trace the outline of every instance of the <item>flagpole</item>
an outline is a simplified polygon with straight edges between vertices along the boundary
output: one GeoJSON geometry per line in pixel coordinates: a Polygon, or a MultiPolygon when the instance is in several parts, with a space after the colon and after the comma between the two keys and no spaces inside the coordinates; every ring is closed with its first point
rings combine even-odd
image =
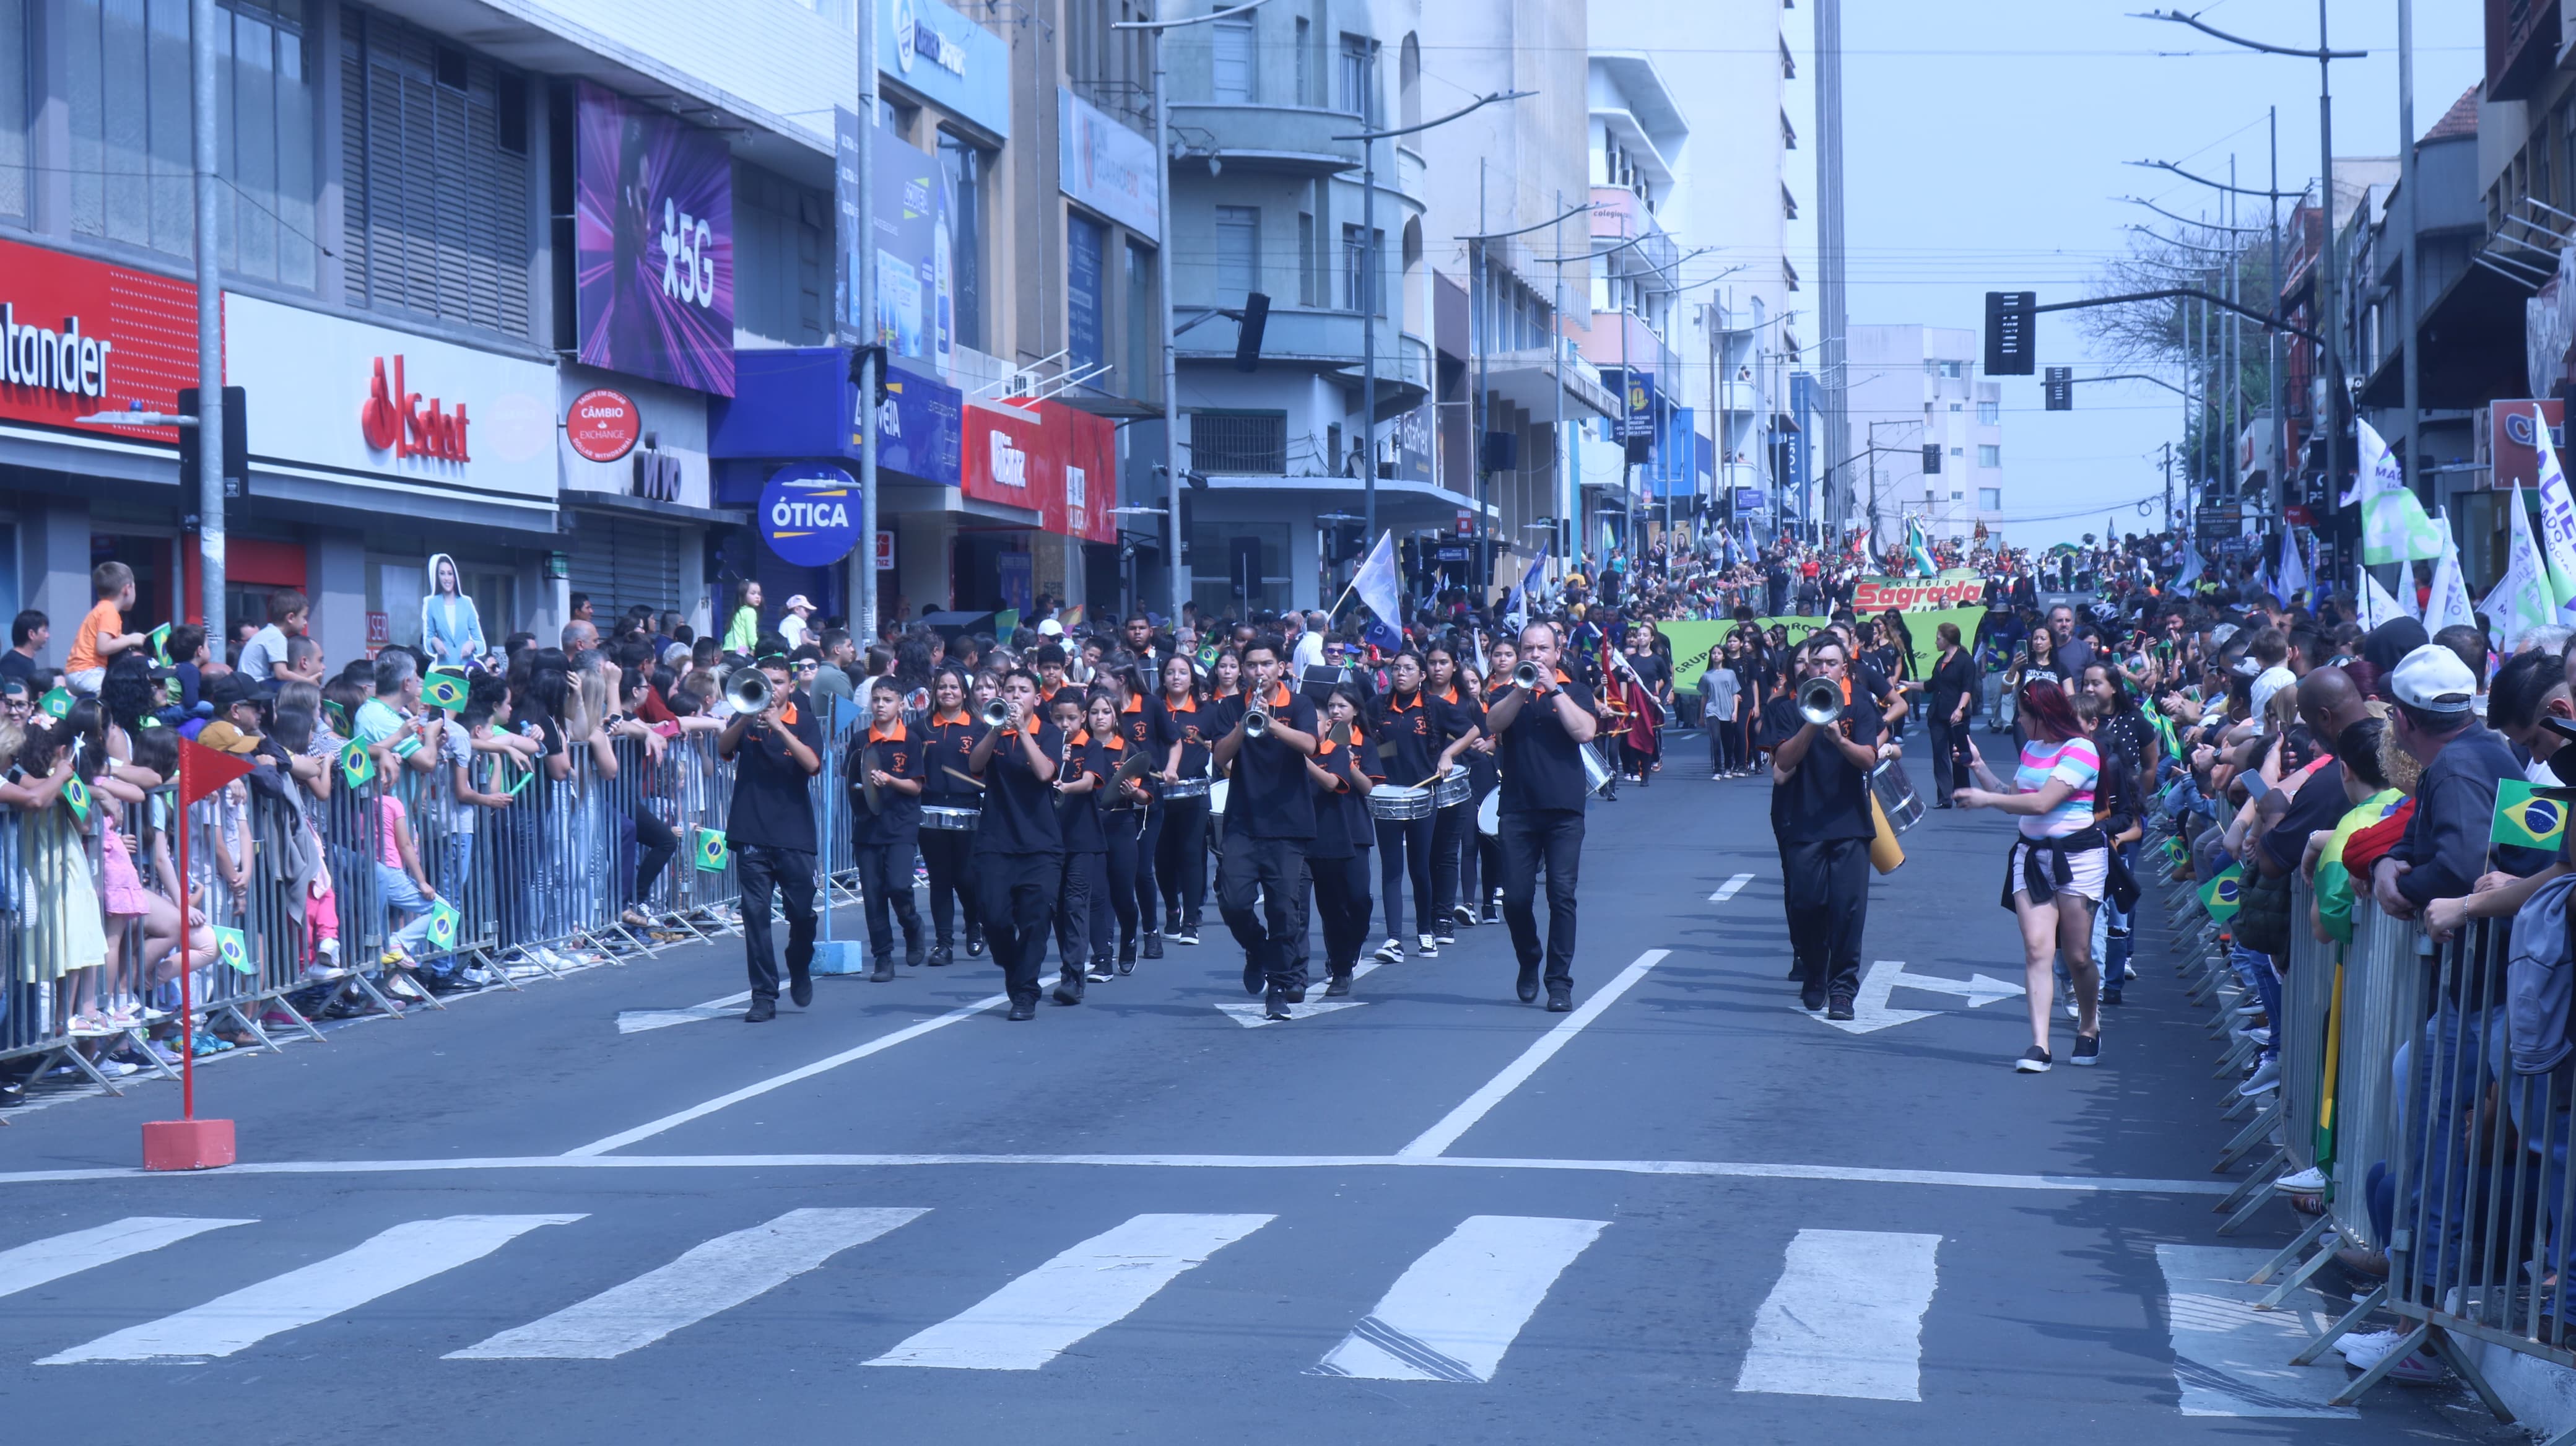
{"type": "Polygon", "coordinates": [[[177,864],[180,886],[180,941],[179,945],[181,996],[180,1023],[182,1064],[183,1120],[194,1120],[193,1066],[194,1062],[193,993],[189,941],[194,931],[187,915],[191,906],[190,831],[183,762],[178,790],[179,802],[175,817],[178,833],[177,864]]]}

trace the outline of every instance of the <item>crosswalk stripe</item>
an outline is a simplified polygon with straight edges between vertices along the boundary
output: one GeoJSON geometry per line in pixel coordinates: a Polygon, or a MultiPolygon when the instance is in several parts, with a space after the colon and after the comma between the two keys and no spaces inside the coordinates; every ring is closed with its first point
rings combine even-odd
{"type": "Polygon", "coordinates": [[[1721,903],[1730,899],[1754,878],[1752,873],[1738,873],[1729,878],[1710,897],[1710,902],[1721,903]]]}
{"type": "Polygon", "coordinates": [[[504,1359],[537,1358],[610,1359],[659,1341],[678,1330],[744,1304],[795,1277],[819,1267],[836,1253],[868,1242],[928,1212],[909,1208],[804,1208],[790,1211],[764,1224],[703,1242],[661,1267],[527,1325],[499,1333],[475,1345],[449,1354],[446,1359],[504,1359]]]}
{"type": "Polygon", "coordinates": [[[989,1370],[1036,1370],[1089,1335],[1130,1315],[1179,1275],[1276,1218],[1267,1214],[1142,1214],[1065,1251],[957,1315],[916,1334],[866,1365],[989,1370]]]}
{"type": "Polygon", "coordinates": [[[325,1320],[401,1288],[480,1258],[533,1228],[581,1220],[582,1214],[462,1215],[399,1224],[338,1255],[274,1277],[182,1312],[122,1330],[38,1361],[39,1365],[168,1359],[197,1360],[231,1355],[275,1334],[325,1320]]]}
{"type": "Polygon", "coordinates": [[[2326,1403],[2348,1380],[2339,1360],[2307,1368],[2288,1362],[2323,1331],[2325,1323],[2306,1307],[2258,1312],[2252,1304],[2269,1293],[2269,1287],[2247,1285],[2245,1279],[2269,1259],[2271,1252],[2260,1249],[2159,1244],[2156,1257],[2165,1278],[2169,1327],[2181,1413],[2187,1416],[2321,1418],[2352,1418],[2359,1412],[2326,1403]]]}
{"type": "Polygon", "coordinates": [[[1736,1386],[1736,1391],[1910,1401],[1920,1401],[1921,1322],[1935,1291],[1938,1235],[1803,1229],[1787,1248],[1784,1270],[1757,1312],[1749,1351],[1736,1386]]]}
{"type": "Polygon", "coordinates": [[[55,1236],[0,1252],[0,1298],[137,1254],[153,1251],[209,1230],[256,1223],[247,1219],[164,1217],[127,1217],[105,1225],[55,1236]]]}
{"type": "Polygon", "coordinates": [[[1387,1380],[1490,1381],[1502,1358],[1563,1270],[1597,1238],[1607,1221],[1482,1215],[1470,1217],[1404,1272],[1366,1318],[1320,1363],[1313,1373],[1387,1380]]]}

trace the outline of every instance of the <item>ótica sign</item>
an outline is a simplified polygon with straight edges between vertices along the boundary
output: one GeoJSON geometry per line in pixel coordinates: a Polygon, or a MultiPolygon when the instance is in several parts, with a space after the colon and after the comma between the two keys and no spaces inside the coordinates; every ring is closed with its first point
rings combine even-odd
{"type": "Polygon", "coordinates": [[[783,561],[800,566],[826,566],[847,557],[860,539],[861,495],[857,482],[841,468],[820,464],[801,464],[780,469],[766,482],[759,501],[757,524],[771,551],[783,561]]]}
{"type": "Polygon", "coordinates": [[[613,463],[627,456],[639,442],[642,431],[639,406],[628,396],[610,388],[595,388],[578,395],[567,410],[565,426],[567,439],[578,456],[595,463],[613,463]]]}

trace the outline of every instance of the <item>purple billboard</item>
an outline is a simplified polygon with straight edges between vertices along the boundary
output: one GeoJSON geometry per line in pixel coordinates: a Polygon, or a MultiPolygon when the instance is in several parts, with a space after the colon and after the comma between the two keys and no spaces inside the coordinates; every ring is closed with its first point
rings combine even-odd
{"type": "Polygon", "coordinates": [[[727,396],[735,393],[733,253],[730,154],[721,139],[586,82],[578,94],[575,241],[579,358],[584,364],[727,396]]]}

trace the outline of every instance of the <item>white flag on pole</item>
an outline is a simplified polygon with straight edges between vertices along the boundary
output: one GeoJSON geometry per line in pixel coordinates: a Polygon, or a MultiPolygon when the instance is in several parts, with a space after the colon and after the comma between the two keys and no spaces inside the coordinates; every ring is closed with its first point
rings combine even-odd
{"type": "Polygon", "coordinates": [[[2275,574],[2278,586],[2277,595],[2284,606],[2291,605],[2297,594],[2310,587],[2308,571],[2295,533],[2284,534],[2280,561],[2275,574]]]}
{"type": "MultiPolygon", "coordinates": [[[[2437,558],[2442,555],[2443,539],[2405,482],[2398,462],[2385,443],[2366,421],[2355,421],[2361,475],[2357,489],[2362,510],[2363,563],[2382,564],[2404,560],[2437,558]]],[[[2576,562],[2576,506],[2570,506],[2571,562],[2576,562]]]]}
{"type": "Polygon", "coordinates": [[[2365,570],[2361,574],[2362,594],[2360,600],[2362,611],[2362,626],[2366,632],[2398,618],[2412,615],[2365,570]]]}
{"type": "Polygon", "coordinates": [[[2475,626],[2475,614],[2466,591],[2457,548],[2444,519],[2436,523],[2443,528],[2444,544],[2425,604],[2424,625],[2428,633],[2437,633],[2443,628],[2456,625],[2475,626]]]}
{"type": "Polygon", "coordinates": [[[2478,608],[2490,618],[2500,649],[2508,653],[2527,631],[2554,622],[2558,611],[2546,568],[2517,485],[2509,490],[2510,531],[2506,567],[2496,586],[2478,608]]]}
{"type": "Polygon", "coordinates": [[[2535,449],[2538,455],[2538,499],[2540,548],[2555,603],[2563,609],[2576,601],[2576,500],[2543,417],[2535,403],[2534,410],[2535,449]]]}

